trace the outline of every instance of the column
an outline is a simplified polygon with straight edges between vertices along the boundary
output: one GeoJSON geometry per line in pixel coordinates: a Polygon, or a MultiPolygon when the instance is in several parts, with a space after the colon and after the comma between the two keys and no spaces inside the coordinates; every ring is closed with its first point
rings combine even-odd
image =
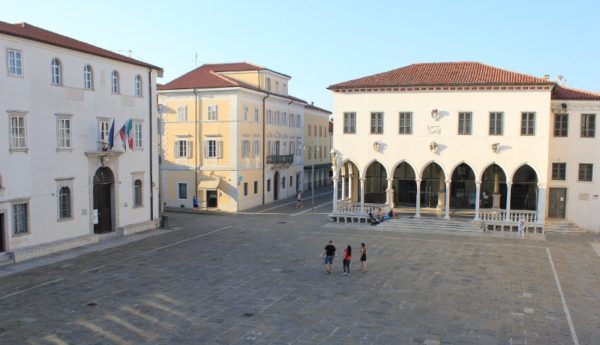
{"type": "Polygon", "coordinates": [[[492,208],[496,209],[500,208],[500,199],[501,197],[499,183],[499,177],[498,173],[494,173],[494,188],[492,196],[493,200],[493,203],[492,208]]]}
{"type": "Polygon", "coordinates": [[[448,189],[447,188],[445,192],[443,188],[445,181],[445,177],[441,174],[440,177],[438,189],[438,201],[437,208],[439,209],[443,209],[445,204],[445,200],[446,198],[445,196],[448,189]]]}
{"type": "Polygon", "coordinates": [[[337,210],[337,205],[338,187],[338,177],[334,175],[332,179],[333,181],[333,211],[332,211],[334,214],[337,210]]]}
{"type": "Polygon", "coordinates": [[[389,209],[391,209],[394,207],[393,198],[393,180],[392,178],[388,178],[387,180],[386,199],[386,203],[389,209]]]}
{"type": "Polygon", "coordinates": [[[347,196],[352,202],[353,192],[352,194],[353,186],[353,181],[352,183],[353,178],[352,174],[349,174],[348,177],[348,196],[347,196]]]}
{"type": "Polygon", "coordinates": [[[450,186],[451,181],[450,180],[446,180],[445,183],[446,188],[445,195],[445,214],[444,218],[447,219],[449,219],[449,212],[450,186]]]}
{"type": "Polygon", "coordinates": [[[475,208],[475,216],[474,220],[479,220],[479,215],[480,197],[480,193],[481,181],[476,181],[476,189],[475,208]]]}
{"type": "Polygon", "coordinates": [[[365,212],[364,204],[365,194],[365,178],[360,178],[360,211],[363,215],[365,212]]]}
{"type": "Polygon", "coordinates": [[[512,182],[511,184],[508,180],[506,183],[507,189],[506,212],[506,219],[504,220],[509,221],[510,219],[511,201],[511,189],[512,182]]]}
{"type": "Polygon", "coordinates": [[[342,188],[341,195],[341,199],[342,201],[346,199],[345,190],[346,190],[345,185],[346,187],[346,176],[342,176],[341,179],[342,183],[341,184],[341,190],[342,188]]]}
{"type": "Polygon", "coordinates": [[[420,218],[420,192],[421,182],[420,178],[415,180],[416,184],[416,212],[414,216],[416,218],[420,218]]]}
{"type": "Polygon", "coordinates": [[[545,184],[539,182],[538,186],[538,190],[537,211],[537,223],[542,223],[545,221],[546,199],[546,188],[545,184]]]}

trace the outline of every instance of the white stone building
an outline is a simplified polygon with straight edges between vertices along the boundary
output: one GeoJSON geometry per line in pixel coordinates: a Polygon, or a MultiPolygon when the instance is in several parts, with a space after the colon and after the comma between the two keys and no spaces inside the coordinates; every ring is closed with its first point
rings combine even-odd
{"type": "Polygon", "coordinates": [[[10,252],[17,261],[80,245],[96,242],[105,234],[116,233],[126,234],[155,227],[158,214],[158,174],[156,125],[157,117],[156,77],[163,73],[160,68],[25,23],[13,24],[0,22],[0,210],[0,252],[10,252]],[[117,132],[126,122],[132,125],[126,152],[117,132]],[[115,147],[110,148],[109,133],[114,120],[115,147]]]}
{"type": "Polygon", "coordinates": [[[472,217],[487,224],[514,225],[520,218],[539,229],[553,222],[574,224],[592,231],[600,231],[599,199],[600,189],[600,140],[595,133],[596,114],[600,111],[600,94],[568,88],[550,80],[512,72],[475,62],[414,64],[394,70],[330,86],[334,97],[334,115],[335,185],[334,214],[364,214],[373,208],[381,206],[417,216],[427,213],[445,217],[472,217]]]}

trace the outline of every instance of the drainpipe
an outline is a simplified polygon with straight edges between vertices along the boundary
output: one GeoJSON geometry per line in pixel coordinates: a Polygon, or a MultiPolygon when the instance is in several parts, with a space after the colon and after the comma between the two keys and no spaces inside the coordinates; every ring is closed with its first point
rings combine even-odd
{"type": "Polygon", "coordinates": [[[265,185],[266,185],[265,177],[266,173],[265,174],[266,166],[266,148],[267,150],[266,143],[266,100],[269,96],[269,94],[265,94],[267,95],[262,99],[263,112],[262,110],[262,147],[263,151],[262,170],[262,205],[265,205],[265,197],[266,189],[265,185]]]}
{"type": "Polygon", "coordinates": [[[198,157],[200,152],[199,150],[198,131],[199,133],[198,126],[198,98],[197,91],[194,87],[193,91],[195,96],[194,99],[195,122],[194,131],[194,136],[196,149],[194,153],[194,162],[195,192],[195,197],[198,202],[198,197],[197,193],[198,187],[198,157]]]}
{"type": "Polygon", "coordinates": [[[154,201],[153,188],[154,190],[153,171],[153,149],[152,151],[153,143],[153,120],[152,91],[152,87],[151,82],[152,74],[152,69],[149,69],[148,74],[148,88],[149,110],[149,165],[150,169],[149,173],[150,179],[150,191],[149,195],[150,199],[150,221],[154,220],[153,199],[154,201]]]}

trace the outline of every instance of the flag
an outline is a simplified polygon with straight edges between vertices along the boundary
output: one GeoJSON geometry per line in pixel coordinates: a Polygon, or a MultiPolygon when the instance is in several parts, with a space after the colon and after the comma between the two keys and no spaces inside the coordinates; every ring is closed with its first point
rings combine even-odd
{"type": "Polygon", "coordinates": [[[134,146],[134,136],[132,132],[132,121],[130,118],[127,123],[127,134],[129,146],[130,150],[133,150],[134,146]]]}
{"type": "Polygon", "coordinates": [[[114,145],[114,124],[115,122],[113,118],[112,123],[109,131],[108,138],[108,147],[111,151],[114,145]]]}
{"type": "Polygon", "coordinates": [[[127,134],[127,121],[121,128],[119,131],[119,135],[121,139],[123,146],[123,148],[126,152],[127,134]]]}

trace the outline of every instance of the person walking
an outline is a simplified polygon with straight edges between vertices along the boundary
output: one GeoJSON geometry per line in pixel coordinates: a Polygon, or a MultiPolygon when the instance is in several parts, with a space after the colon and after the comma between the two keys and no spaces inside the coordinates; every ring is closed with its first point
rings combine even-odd
{"type": "Polygon", "coordinates": [[[343,268],[344,276],[350,276],[350,264],[352,256],[352,249],[350,245],[348,245],[346,249],[344,251],[343,264],[343,268]]]}
{"type": "Polygon", "coordinates": [[[332,271],[333,259],[334,258],[336,249],[334,245],[332,240],[330,240],[328,244],[328,245],[325,246],[323,255],[325,268],[327,274],[331,274],[332,271]]]}
{"type": "Polygon", "coordinates": [[[524,218],[521,217],[518,222],[518,234],[523,240],[524,236],[525,222],[524,218]]]}
{"type": "Polygon", "coordinates": [[[367,270],[366,262],[367,250],[365,243],[361,243],[360,255],[361,271],[366,272],[367,270]]]}
{"type": "Polygon", "coordinates": [[[296,208],[303,208],[302,197],[302,192],[300,191],[298,191],[296,195],[296,208]]]}

